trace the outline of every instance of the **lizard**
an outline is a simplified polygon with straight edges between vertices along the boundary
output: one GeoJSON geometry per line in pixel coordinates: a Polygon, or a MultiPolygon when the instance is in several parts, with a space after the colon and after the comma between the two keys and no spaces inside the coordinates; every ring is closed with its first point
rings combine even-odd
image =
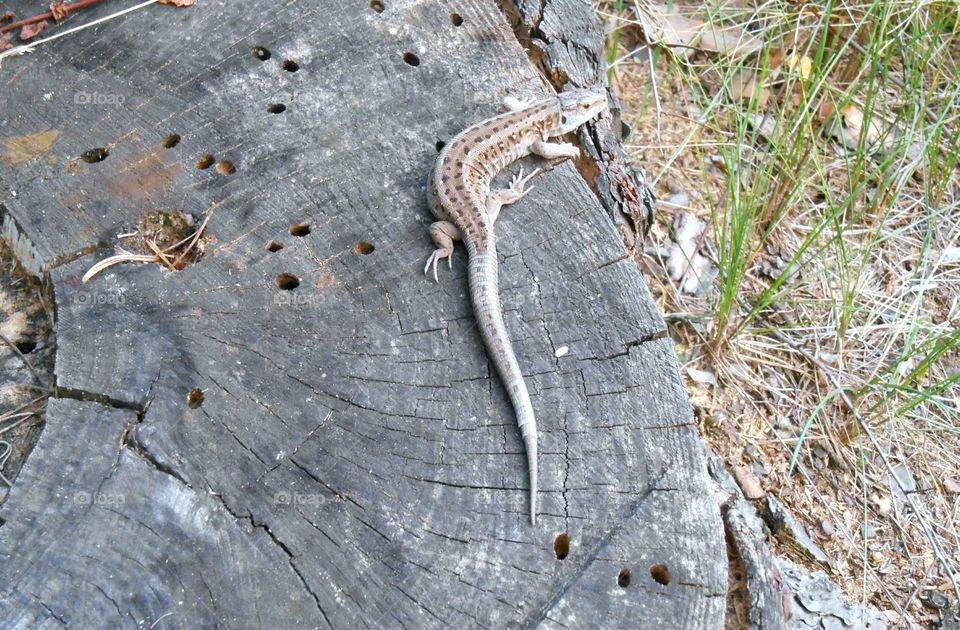
{"type": "Polygon", "coordinates": [[[437,221],[431,224],[430,233],[436,248],[427,259],[424,273],[428,276],[432,267],[434,281],[438,281],[437,266],[445,257],[451,269],[455,241],[463,241],[468,252],[469,284],[474,313],[487,352],[504,385],[513,408],[526,451],[529,479],[530,524],[536,526],[538,479],[538,432],[531,400],[505,325],[499,296],[498,269],[494,224],[502,208],[518,201],[534,188],[526,184],[539,173],[539,168],[524,177],[522,168],[506,189],[491,191],[491,184],[496,175],[514,161],[532,154],[548,159],[577,158],[581,152],[575,145],[564,142],[550,142],[552,138],[567,134],[600,115],[607,105],[605,89],[599,88],[566,90],[556,95],[524,101],[509,97],[503,101],[508,111],[478,123],[462,131],[441,149],[427,183],[428,204],[437,221]]]}

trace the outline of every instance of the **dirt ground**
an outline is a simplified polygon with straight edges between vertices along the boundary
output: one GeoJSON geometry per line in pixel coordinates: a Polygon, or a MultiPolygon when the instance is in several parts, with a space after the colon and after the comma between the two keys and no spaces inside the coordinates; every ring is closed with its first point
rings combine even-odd
{"type": "MultiPolygon", "coordinates": [[[[797,303],[775,304],[733,338],[720,345],[715,342],[716,285],[697,292],[683,291],[671,273],[670,254],[677,249],[676,238],[691,215],[700,221],[696,250],[708,278],[717,252],[715,222],[723,212],[728,176],[718,147],[730,141],[730,131],[703,125],[688,84],[681,80],[662,55],[654,66],[657,94],[653,93],[649,51],[641,51],[618,63],[613,83],[633,132],[626,142],[635,165],[642,166],[655,184],[659,201],[655,224],[637,257],[668,322],[703,437],[760,507],[772,495],[798,519],[816,551],[781,532],[770,539],[774,552],[813,570],[823,570],[839,584],[849,601],[871,603],[884,612],[892,627],[938,627],[957,596],[910,502],[890,472],[891,468],[913,495],[942,545],[941,553],[956,563],[960,546],[960,477],[954,464],[960,448],[956,427],[937,433],[899,420],[871,425],[892,466],[886,466],[821,368],[854,382],[876,365],[874,349],[851,338],[848,346],[817,348],[814,336],[773,334],[818,325],[816,282],[797,283],[797,303]],[[804,440],[795,463],[790,463],[800,435],[804,440]]],[[[745,277],[744,296],[757,290],[783,269],[808,224],[799,207],[758,248],[745,277]]],[[[919,260],[924,227],[915,220],[915,208],[896,208],[886,229],[899,233],[899,239],[884,240],[873,259],[890,261],[919,260]]],[[[925,295],[920,307],[932,321],[956,325],[960,282],[946,282],[925,295]]],[[[906,288],[899,285],[906,272],[894,273],[878,265],[867,288],[891,302],[906,288]]],[[[948,245],[958,232],[960,218],[946,216],[941,224],[948,245]]],[[[945,373],[958,369],[960,358],[955,350],[940,358],[945,373]]],[[[830,274],[822,269],[801,271],[808,277],[830,274]]],[[[856,400],[857,408],[869,408],[870,400],[856,400]]],[[[830,265],[825,259],[811,264],[830,265]]]]}

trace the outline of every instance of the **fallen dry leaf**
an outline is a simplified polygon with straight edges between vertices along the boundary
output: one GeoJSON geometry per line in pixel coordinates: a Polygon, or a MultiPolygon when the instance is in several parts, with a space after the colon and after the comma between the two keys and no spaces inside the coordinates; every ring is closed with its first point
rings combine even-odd
{"type": "Polygon", "coordinates": [[[701,242],[701,236],[706,229],[706,224],[690,212],[680,211],[675,216],[667,255],[666,268],[669,276],[678,286],[681,292],[690,295],[702,295],[708,292],[717,276],[718,271],[709,258],[698,252],[701,242]]]}
{"type": "Polygon", "coordinates": [[[10,138],[2,141],[7,150],[2,158],[11,166],[25,162],[38,157],[50,150],[53,144],[60,134],[59,130],[53,129],[10,138]]]}
{"type": "Polygon", "coordinates": [[[950,477],[943,478],[944,489],[948,492],[955,495],[960,495],[960,482],[950,477]]]}
{"type": "Polygon", "coordinates": [[[20,33],[20,38],[23,42],[33,38],[45,29],[48,24],[49,23],[45,20],[39,22],[22,26],[20,33]]]}
{"type": "Polygon", "coordinates": [[[677,49],[674,53],[685,57],[691,48],[734,57],[740,57],[759,50],[762,46],[761,41],[740,27],[715,28],[707,25],[702,19],[679,14],[675,12],[675,8],[668,8],[664,5],[648,3],[640,16],[645,36],[649,43],[677,49]]]}
{"type": "Polygon", "coordinates": [[[819,106],[817,114],[816,119],[820,122],[826,121],[829,117],[833,115],[836,110],[836,108],[834,104],[828,101],[822,101],[819,106]]]}
{"type": "Polygon", "coordinates": [[[10,33],[0,34],[0,52],[10,49],[13,45],[11,41],[12,38],[10,33]]]}
{"type": "Polygon", "coordinates": [[[771,71],[779,70],[783,62],[783,49],[776,46],[771,46],[768,51],[769,67],[771,71]]]}
{"type": "Polygon", "coordinates": [[[759,85],[757,73],[748,69],[743,69],[735,75],[731,80],[730,88],[734,99],[739,100],[749,101],[756,95],[758,103],[762,109],[765,109],[770,97],[770,93],[768,89],[759,85]]]}
{"type": "Polygon", "coordinates": [[[735,58],[749,54],[758,50],[763,46],[760,40],[738,27],[732,27],[721,29],[706,29],[701,32],[698,49],[718,53],[735,58]]]}
{"type": "Polygon", "coordinates": [[[7,22],[12,22],[15,16],[15,14],[11,11],[7,11],[0,16],[0,24],[3,24],[7,22]]]}
{"type": "Polygon", "coordinates": [[[703,22],[669,11],[664,5],[648,4],[645,11],[640,17],[643,24],[644,35],[649,43],[677,49],[675,53],[685,57],[694,46],[703,27],[703,22]]]}
{"type": "Polygon", "coordinates": [[[757,131],[762,137],[771,142],[775,142],[777,138],[777,123],[770,114],[765,114],[755,113],[750,117],[749,122],[757,131]]]}
{"type": "Polygon", "coordinates": [[[65,8],[65,3],[62,1],[55,1],[50,4],[49,9],[55,21],[58,22],[65,18],[69,15],[69,10],[65,8]]]}
{"type": "Polygon", "coordinates": [[[853,149],[857,147],[865,122],[867,125],[865,140],[868,147],[877,143],[881,135],[880,121],[874,116],[866,122],[864,112],[856,105],[851,103],[839,109],[842,119],[842,124],[834,126],[834,136],[848,148],[853,149]]]}
{"type": "Polygon", "coordinates": [[[890,513],[892,509],[892,500],[888,497],[882,497],[875,493],[871,493],[870,500],[873,506],[880,515],[886,515],[890,513]]]}
{"type": "Polygon", "coordinates": [[[159,0],[159,4],[165,4],[172,5],[178,7],[185,7],[192,6],[195,2],[195,0],[159,0]]]}
{"type": "Polygon", "coordinates": [[[806,56],[799,56],[793,53],[787,60],[787,67],[791,70],[797,70],[802,80],[806,81],[812,76],[812,59],[806,56]]]}

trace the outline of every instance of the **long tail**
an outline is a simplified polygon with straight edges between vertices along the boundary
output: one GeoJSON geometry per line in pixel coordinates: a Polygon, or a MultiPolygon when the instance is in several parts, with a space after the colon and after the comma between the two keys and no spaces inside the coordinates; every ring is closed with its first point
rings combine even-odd
{"type": "Polygon", "coordinates": [[[504,322],[499,294],[498,277],[498,262],[494,238],[491,229],[481,251],[477,251],[474,244],[467,240],[469,256],[469,281],[474,311],[488,354],[501,378],[514,408],[519,428],[526,450],[530,483],[530,512],[531,524],[536,525],[538,478],[538,432],[530,398],[504,322]]]}

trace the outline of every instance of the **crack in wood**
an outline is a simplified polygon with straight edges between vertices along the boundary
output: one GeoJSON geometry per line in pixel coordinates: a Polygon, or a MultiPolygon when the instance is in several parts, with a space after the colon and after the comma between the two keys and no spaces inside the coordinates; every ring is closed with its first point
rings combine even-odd
{"type": "Polygon", "coordinates": [[[55,386],[53,390],[53,397],[71,399],[80,401],[95,402],[104,406],[135,411],[139,414],[144,411],[144,407],[140,404],[133,402],[119,399],[95,392],[69,387],[55,386]]]}

